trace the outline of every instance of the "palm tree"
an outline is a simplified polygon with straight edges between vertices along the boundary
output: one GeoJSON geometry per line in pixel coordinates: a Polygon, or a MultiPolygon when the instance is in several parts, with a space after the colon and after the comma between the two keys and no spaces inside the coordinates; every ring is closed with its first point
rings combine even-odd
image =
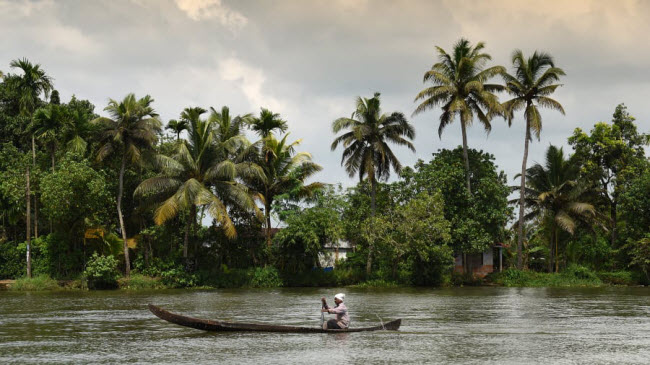
{"type": "Polygon", "coordinates": [[[560,85],[555,83],[565,74],[563,70],[554,66],[553,58],[548,54],[535,51],[532,56],[526,59],[521,50],[514,50],[512,57],[512,61],[515,71],[515,76],[503,72],[502,76],[506,84],[506,90],[513,98],[503,103],[504,112],[509,125],[510,126],[514,117],[514,112],[523,109],[526,123],[525,134],[524,154],[522,164],[520,187],[518,234],[517,249],[517,268],[521,269],[523,264],[522,251],[523,237],[523,226],[525,207],[524,188],[526,184],[526,173],[529,142],[532,138],[531,129],[539,141],[542,125],[542,117],[537,107],[549,108],[556,110],[565,115],[564,109],[560,103],[549,97],[560,85]]]}
{"type": "MultiPolygon", "coordinates": [[[[214,123],[211,119],[203,120],[199,117],[207,111],[201,108],[186,108],[180,118],[188,122],[188,140],[178,144],[176,152],[172,157],[158,156],[158,161],[162,171],[161,175],[143,181],[137,188],[134,194],[138,196],[151,196],[162,201],[153,214],[156,224],[162,224],[182,212],[189,212],[189,217],[186,227],[183,255],[187,259],[188,253],[190,227],[195,224],[197,207],[203,206],[214,219],[221,224],[227,237],[234,238],[236,234],[235,227],[229,216],[225,200],[232,202],[245,209],[259,212],[255,204],[256,195],[249,192],[247,188],[235,179],[241,176],[255,175],[255,167],[248,163],[236,163],[225,158],[220,151],[219,144],[215,142],[214,123]]],[[[262,176],[258,169],[257,176],[262,176]]]]}
{"type": "Polygon", "coordinates": [[[89,115],[81,110],[73,110],[70,114],[69,123],[67,123],[64,129],[64,139],[66,142],[66,149],[75,153],[82,154],[86,153],[87,143],[88,145],[87,139],[92,131],[92,125],[90,121],[89,115]]]}
{"type": "Polygon", "coordinates": [[[144,154],[151,150],[157,139],[157,134],[161,129],[161,123],[157,114],[151,106],[154,100],[148,95],[140,99],[136,99],[135,95],[130,93],[121,102],[111,99],[105,109],[111,118],[101,117],[92,120],[100,129],[100,145],[97,155],[97,160],[101,161],[115,153],[121,157],[117,201],[117,210],[123,242],[123,246],[125,258],[125,273],[128,278],[130,274],[130,265],[127,241],[127,234],[121,207],[123,192],[123,184],[124,174],[127,163],[135,164],[141,162],[144,154]]]}
{"type": "Polygon", "coordinates": [[[274,130],[278,130],[282,133],[286,132],[288,128],[288,124],[285,120],[281,119],[279,114],[271,112],[270,110],[261,107],[261,111],[259,117],[252,118],[252,117],[247,118],[246,120],[252,130],[254,131],[263,138],[268,137],[274,130]]]}
{"type": "Polygon", "coordinates": [[[593,205],[586,202],[589,191],[588,187],[578,182],[579,167],[571,158],[565,159],[562,149],[551,145],[547,150],[545,165],[536,164],[526,170],[527,180],[527,185],[523,193],[525,197],[526,205],[530,207],[530,212],[523,217],[526,222],[536,218],[546,224],[550,232],[549,246],[550,250],[549,272],[551,272],[555,261],[555,271],[559,271],[558,251],[560,230],[573,234],[578,223],[582,221],[589,224],[596,223],[597,214],[593,205]]]}
{"type": "Polygon", "coordinates": [[[189,125],[188,121],[184,120],[170,120],[165,128],[171,130],[175,133],[177,137],[177,141],[180,141],[180,133],[183,131],[188,129],[189,125]]]}
{"type": "Polygon", "coordinates": [[[32,131],[36,137],[44,142],[50,152],[52,172],[55,170],[55,157],[62,131],[68,122],[63,111],[59,105],[51,104],[46,107],[38,109],[35,113],[33,118],[32,131]]]}
{"type": "MultiPolygon", "coordinates": [[[[400,162],[393,153],[389,145],[391,143],[408,147],[411,151],[416,152],[411,140],[415,137],[415,130],[402,113],[396,112],[390,114],[382,114],[380,106],[380,93],[375,93],[372,99],[357,97],[356,109],[349,118],[342,117],[333,122],[333,132],[337,133],[343,130],[350,130],[335,138],[331,146],[332,152],[342,143],[344,148],[341,163],[345,165],[346,172],[352,177],[357,173],[361,182],[367,176],[371,186],[371,216],[375,217],[376,203],[376,186],[377,180],[387,180],[390,175],[391,165],[395,172],[400,173],[402,166],[400,162]]],[[[372,253],[373,247],[371,243],[369,250],[366,272],[370,273],[372,262],[372,253]]]]}
{"type": "Polygon", "coordinates": [[[479,42],[473,47],[467,39],[460,39],[454,46],[452,55],[445,52],[441,47],[436,47],[440,61],[433,65],[431,69],[424,74],[423,82],[431,81],[434,85],[423,90],[416,96],[415,101],[422,100],[412,115],[416,115],[442,105],[438,133],[440,138],[445,127],[454,121],[456,114],[460,117],[467,190],[471,193],[469,162],[467,148],[467,139],[466,128],[471,125],[475,115],[488,133],[491,129],[490,119],[495,115],[500,113],[501,107],[494,92],[502,90],[503,86],[495,84],[486,84],[487,80],[506,71],[502,66],[496,66],[484,68],[486,62],[492,58],[488,53],[481,53],[484,47],[484,42],[479,42]]]}
{"type": "Polygon", "coordinates": [[[299,200],[310,196],[317,190],[323,187],[323,183],[317,182],[305,185],[305,181],[318,172],[322,170],[321,166],[313,162],[309,153],[305,152],[295,152],[295,147],[299,145],[302,140],[297,140],[292,143],[287,143],[288,133],[279,140],[269,133],[267,137],[255,143],[252,147],[258,147],[255,162],[261,169],[263,177],[247,177],[246,179],[250,186],[256,191],[260,193],[263,198],[267,246],[271,246],[271,216],[273,203],[278,195],[289,194],[291,199],[299,200]]]}
{"type": "MultiPolygon", "coordinates": [[[[23,70],[23,75],[12,79],[11,87],[15,88],[20,96],[19,105],[21,115],[31,120],[34,112],[41,102],[40,95],[44,94],[45,98],[49,97],[49,93],[53,88],[52,78],[46,74],[44,70],[41,69],[39,64],[33,64],[25,58],[14,60],[10,63],[10,68],[17,68],[23,70]]],[[[34,232],[35,238],[38,238],[38,207],[36,194],[34,194],[34,232]]],[[[32,153],[32,165],[36,167],[35,138],[33,133],[31,137],[32,153]]],[[[28,252],[28,266],[31,266],[30,256],[28,252]]],[[[30,194],[27,194],[26,199],[30,199],[30,194]]],[[[29,175],[29,170],[26,174],[29,175]]],[[[26,182],[29,183],[29,178],[26,182]]],[[[29,208],[27,213],[29,215],[29,208]]]]}

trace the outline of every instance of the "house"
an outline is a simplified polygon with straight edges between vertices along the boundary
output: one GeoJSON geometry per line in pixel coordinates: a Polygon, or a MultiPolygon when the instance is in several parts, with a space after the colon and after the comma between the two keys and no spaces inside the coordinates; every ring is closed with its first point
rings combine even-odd
{"type": "Polygon", "coordinates": [[[347,258],[347,254],[352,251],[352,246],[349,241],[339,240],[334,243],[326,243],[323,247],[323,252],[319,254],[319,259],[321,267],[326,268],[332,268],[336,266],[336,262],[340,260],[344,260],[347,258]]]}
{"type": "MultiPolygon", "coordinates": [[[[501,243],[496,243],[490,248],[481,253],[471,254],[466,254],[468,270],[475,276],[483,278],[488,274],[494,272],[495,270],[499,272],[503,270],[503,260],[502,249],[506,246],[501,243]]],[[[458,252],[455,256],[454,272],[463,273],[463,254],[458,252]]]]}

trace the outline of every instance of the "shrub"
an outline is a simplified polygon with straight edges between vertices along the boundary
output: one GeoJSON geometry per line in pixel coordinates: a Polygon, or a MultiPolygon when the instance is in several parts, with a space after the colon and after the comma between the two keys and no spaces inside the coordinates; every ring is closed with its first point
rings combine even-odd
{"type": "Polygon", "coordinates": [[[89,289],[113,289],[118,287],[117,279],[121,276],[117,268],[118,262],[112,255],[106,256],[100,256],[95,251],[87,264],[83,274],[84,277],[87,281],[87,285],[89,289]]]}
{"type": "Polygon", "coordinates": [[[262,268],[259,267],[254,269],[251,276],[250,285],[253,287],[279,287],[283,285],[283,283],[278,272],[273,266],[267,266],[262,268]]]}
{"type": "Polygon", "coordinates": [[[23,291],[33,291],[52,290],[60,288],[55,280],[46,275],[42,274],[32,278],[23,278],[17,279],[15,283],[10,286],[10,290],[23,291]]]}
{"type": "Polygon", "coordinates": [[[599,280],[598,276],[592,271],[586,267],[572,264],[566,269],[564,273],[565,275],[572,276],[578,279],[591,280],[599,280]]]}
{"type": "Polygon", "coordinates": [[[196,275],[188,273],[184,268],[180,267],[176,267],[168,270],[162,271],[161,274],[162,283],[166,286],[172,288],[177,288],[192,287],[197,285],[198,279],[196,275]]]}
{"type": "Polygon", "coordinates": [[[361,284],[355,285],[355,286],[359,288],[388,288],[397,287],[399,286],[396,282],[392,281],[387,281],[382,279],[379,279],[375,280],[370,280],[359,283],[361,284]]]}
{"type": "Polygon", "coordinates": [[[617,285],[633,285],[638,283],[635,279],[632,272],[628,271],[617,271],[615,272],[598,272],[597,275],[601,281],[608,284],[617,285]]]}
{"type": "Polygon", "coordinates": [[[137,290],[150,289],[161,289],[165,287],[160,278],[155,278],[146,276],[139,274],[133,274],[128,278],[124,277],[119,279],[118,282],[119,287],[123,289],[137,290]]]}

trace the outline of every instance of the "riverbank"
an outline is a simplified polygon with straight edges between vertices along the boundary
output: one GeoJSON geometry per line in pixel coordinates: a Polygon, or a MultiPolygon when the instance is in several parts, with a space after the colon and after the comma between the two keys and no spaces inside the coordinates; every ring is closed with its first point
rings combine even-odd
{"type": "MultiPolygon", "coordinates": [[[[245,270],[231,270],[215,278],[202,279],[194,276],[189,280],[171,280],[165,277],[152,277],[133,273],[129,278],[123,277],[117,279],[114,288],[122,290],[149,290],[183,288],[194,289],[246,288],[311,287],[388,288],[413,287],[413,285],[396,281],[381,279],[363,280],[347,271],[314,271],[289,277],[281,275],[276,271],[265,268],[257,268],[245,270]]],[[[493,273],[484,278],[473,278],[461,275],[451,275],[442,287],[483,286],[522,287],[588,287],[648,285],[639,274],[629,271],[608,271],[596,272],[580,266],[573,266],[560,273],[546,273],[508,269],[500,273],[493,273]]],[[[4,280],[0,281],[0,288],[18,291],[76,290],[88,290],[88,285],[83,279],[69,280],[55,280],[45,275],[41,275],[30,279],[4,280]]]]}

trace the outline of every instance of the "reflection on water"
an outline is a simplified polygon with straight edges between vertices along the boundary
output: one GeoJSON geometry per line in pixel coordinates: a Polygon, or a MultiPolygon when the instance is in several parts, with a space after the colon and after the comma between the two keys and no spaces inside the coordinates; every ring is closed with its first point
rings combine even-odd
{"type": "Polygon", "coordinates": [[[648,363],[650,356],[650,288],[549,289],[543,288],[362,289],[302,289],[221,290],[207,291],[179,290],[144,292],[127,292],[123,291],[34,293],[0,292],[0,363],[65,363],[78,362],[111,363],[133,362],[148,363],[307,363],[311,362],[364,363],[368,362],[509,364],[540,363],[594,364],[603,363],[648,363]],[[374,332],[339,334],[209,333],[170,324],[155,317],[146,309],[146,303],[154,303],[172,311],[203,318],[247,322],[256,322],[317,327],[320,323],[320,296],[330,297],[341,290],[346,292],[346,303],[351,313],[353,326],[368,326],[403,317],[401,332],[374,332]]]}

